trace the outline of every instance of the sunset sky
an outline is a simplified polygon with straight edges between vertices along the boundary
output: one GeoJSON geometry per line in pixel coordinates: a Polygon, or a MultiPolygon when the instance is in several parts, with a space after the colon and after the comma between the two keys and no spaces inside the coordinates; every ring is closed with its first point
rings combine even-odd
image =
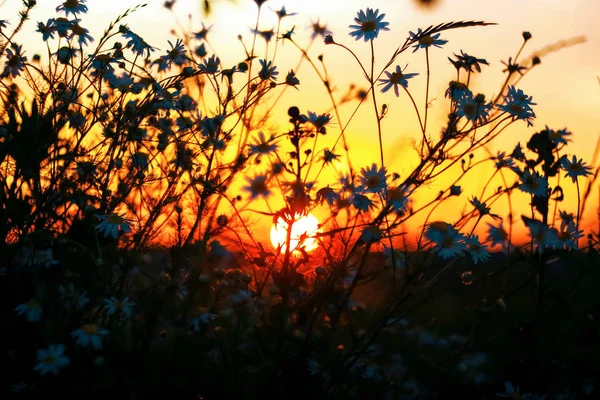
{"type": "MultiPolygon", "coordinates": [[[[403,43],[409,32],[444,22],[467,20],[480,20],[498,24],[493,26],[458,29],[444,32],[441,37],[449,41],[442,49],[431,49],[431,98],[436,98],[430,111],[429,132],[435,138],[446,117],[448,104],[443,95],[456,71],[446,58],[461,50],[491,63],[481,74],[472,78],[472,91],[485,93],[488,99],[494,97],[504,79],[502,61],[515,54],[522,42],[521,31],[528,30],[533,35],[519,59],[524,59],[546,46],[583,35],[587,41],[543,56],[542,61],[518,86],[537,103],[534,127],[528,129],[523,121],[515,122],[490,149],[511,151],[517,141],[526,142],[530,135],[548,126],[553,129],[567,128],[573,132],[573,142],[566,150],[590,163],[600,132],[600,26],[600,2],[595,0],[440,0],[434,8],[416,7],[414,0],[293,0],[289,1],[269,0],[263,8],[260,29],[274,28],[278,20],[273,12],[284,5],[288,11],[299,13],[282,21],[282,33],[296,25],[295,39],[302,47],[310,43],[311,21],[319,20],[331,30],[336,41],[351,47],[365,64],[369,62],[370,48],[367,42],[353,40],[348,34],[357,11],[368,7],[377,8],[385,14],[391,31],[381,33],[375,42],[376,70],[381,68],[394,50],[403,43]]],[[[148,0],[148,6],[131,15],[124,23],[158,49],[153,56],[159,56],[169,47],[166,40],[175,40],[169,30],[177,28],[177,21],[188,27],[187,14],[192,14],[191,32],[199,30],[202,22],[207,26],[215,24],[208,37],[210,43],[225,65],[233,65],[243,60],[243,50],[236,37],[240,33],[248,44],[251,40],[250,28],[254,26],[258,6],[251,0],[215,1],[213,12],[208,16],[202,14],[200,0],[179,0],[171,13],[165,10],[160,0],[148,0]]],[[[378,101],[389,105],[390,113],[383,123],[386,167],[405,176],[415,159],[410,139],[419,137],[418,123],[412,106],[404,92],[397,99],[391,91],[384,94],[377,92],[378,101]]],[[[298,72],[301,91],[288,90],[276,109],[273,123],[283,131],[287,129],[285,110],[295,104],[303,111],[330,112],[330,104],[325,91],[308,64],[304,62],[298,72]]],[[[348,128],[352,163],[359,168],[379,161],[379,150],[371,101],[364,104],[348,128]]],[[[321,53],[340,97],[353,82],[359,87],[367,87],[358,67],[350,55],[338,47],[326,46],[318,38],[308,52],[315,59],[321,53]]],[[[88,0],[89,13],[83,16],[81,25],[89,29],[93,38],[99,38],[110,22],[127,8],[140,4],[139,0],[88,0]]],[[[37,22],[56,16],[55,8],[62,3],[58,0],[41,0],[15,42],[23,44],[30,58],[36,51],[46,54],[40,34],[35,32],[37,22]]],[[[425,64],[424,51],[403,53],[396,63],[422,75],[410,81],[409,88],[421,110],[424,104],[425,64]]],[[[466,194],[445,209],[440,208],[440,218],[447,218],[449,209],[460,210],[471,196],[479,193],[491,175],[493,163],[468,175],[468,182],[461,182],[466,194]]],[[[281,78],[298,63],[301,54],[289,43],[279,47],[276,60],[281,78]]],[[[0,8],[0,17],[14,23],[22,1],[6,0],[0,8]]],[[[341,107],[342,119],[346,122],[358,103],[354,102],[341,107]]],[[[597,227],[595,202],[586,212],[587,223],[597,227]]],[[[568,198],[575,204],[573,183],[561,178],[568,198]]],[[[499,201],[494,212],[504,215],[505,201],[499,201]]],[[[445,188],[443,181],[431,188],[431,194],[445,188]]],[[[337,125],[329,136],[332,140],[340,129],[337,125]]],[[[528,209],[526,196],[523,213],[528,209]]],[[[264,59],[264,52],[256,53],[264,59]]]]}

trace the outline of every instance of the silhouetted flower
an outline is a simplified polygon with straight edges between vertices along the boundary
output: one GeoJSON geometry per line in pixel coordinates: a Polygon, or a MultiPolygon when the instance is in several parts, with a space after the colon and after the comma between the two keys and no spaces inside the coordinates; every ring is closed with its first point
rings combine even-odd
{"type": "Polygon", "coordinates": [[[355,30],[350,32],[350,36],[354,36],[357,41],[363,38],[365,42],[377,38],[380,30],[389,31],[388,22],[383,22],[384,14],[379,15],[379,9],[373,11],[373,8],[367,8],[366,11],[362,10],[358,12],[354,20],[358,25],[351,25],[348,27],[355,30]]]}

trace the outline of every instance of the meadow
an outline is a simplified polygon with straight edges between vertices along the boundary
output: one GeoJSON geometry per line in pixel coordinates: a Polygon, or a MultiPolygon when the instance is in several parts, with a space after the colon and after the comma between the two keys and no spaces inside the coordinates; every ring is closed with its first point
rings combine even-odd
{"type": "MultiPolygon", "coordinates": [[[[597,399],[600,370],[600,226],[583,217],[599,205],[600,140],[591,161],[572,154],[572,132],[536,123],[535,93],[525,93],[518,85],[544,66],[541,58],[570,45],[549,47],[531,57],[522,56],[534,33],[518,31],[520,44],[500,67],[465,52],[447,52],[448,35],[457,30],[485,29],[495,23],[473,20],[444,21],[403,33],[387,21],[385,10],[360,8],[345,32],[331,32],[325,22],[310,20],[310,33],[297,31],[293,8],[271,9],[267,0],[253,0],[257,14],[248,17],[252,35],[239,33],[239,61],[228,65],[218,56],[219,43],[210,42],[212,26],[177,27],[162,51],[136,33],[136,15],[145,5],[126,9],[95,38],[85,26],[94,15],[95,1],[77,0],[56,1],[55,14],[34,23],[46,53],[37,54],[19,44],[23,28],[38,4],[33,0],[22,0],[21,12],[0,21],[0,297],[3,338],[0,344],[2,398],[60,396],[64,398],[287,399],[451,399],[597,399]],[[385,145],[387,121],[399,116],[394,100],[406,100],[419,139],[412,141],[412,160],[398,173],[388,166],[393,155],[385,145]],[[352,154],[362,150],[347,136],[357,112],[370,112],[368,138],[379,147],[366,165],[354,165],[352,154]],[[326,61],[329,57],[345,58],[359,72],[354,85],[340,89],[326,61]],[[492,68],[502,68],[504,76],[493,94],[478,93],[472,82],[492,68]],[[443,99],[432,99],[432,72],[443,68],[453,72],[443,99]],[[489,150],[516,126],[528,129],[517,146],[494,152],[489,150]],[[285,92],[328,100],[325,109],[300,109],[285,92]],[[466,193],[474,170],[485,165],[493,171],[481,191],[466,193]],[[380,37],[392,33],[402,38],[394,49],[376,49],[380,37]],[[319,79],[319,87],[304,89],[299,67],[319,79]],[[442,129],[432,128],[434,108],[445,110],[442,129]],[[424,60],[424,70],[413,69],[405,60],[409,53],[424,60]],[[275,13],[278,25],[268,29],[260,18],[275,13]],[[312,54],[311,47],[316,41],[326,43],[326,54],[312,54]],[[430,63],[433,52],[444,52],[447,64],[430,63]],[[283,45],[297,52],[294,61],[281,56],[283,45]],[[269,225],[269,235],[261,235],[258,224],[269,225]],[[440,219],[439,209],[458,211],[440,219]],[[307,47],[296,37],[309,35],[307,47]]],[[[165,1],[164,12],[167,16],[177,1],[165,1]]]]}

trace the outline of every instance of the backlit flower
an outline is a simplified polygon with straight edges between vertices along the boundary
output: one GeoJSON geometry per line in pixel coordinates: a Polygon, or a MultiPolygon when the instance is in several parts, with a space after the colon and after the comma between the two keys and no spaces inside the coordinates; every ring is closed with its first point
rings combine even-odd
{"type": "Polygon", "coordinates": [[[328,29],[326,24],[321,25],[319,18],[316,22],[311,21],[311,25],[312,31],[311,38],[314,39],[318,36],[320,36],[324,38],[329,35],[332,35],[332,31],[328,29]]]}
{"type": "Polygon", "coordinates": [[[531,120],[535,118],[535,114],[530,106],[537,104],[532,102],[532,97],[525,95],[521,89],[517,89],[513,86],[509,86],[507,93],[504,97],[504,103],[497,105],[499,109],[506,112],[515,118],[525,120],[530,127],[532,124],[531,120]]]}
{"type": "Polygon", "coordinates": [[[102,342],[104,338],[109,332],[107,329],[103,329],[94,324],[85,324],[81,328],[76,330],[71,333],[71,336],[76,339],[76,344],[86,347],[91,347],[97,350],[102,349],[102,342]]]}
{"type": "Polygon", "coordinates": [[[258,74],[258,75],[261,79],[262,80],[269,80],[276,81],[277,77],[277,75],[280,73],[276,70],[276,66],[273,65],[272,61],[267,61],[262,59],[258,61],[261,65],[261,69],[258,74]]]}
{"type": "Polygon", "coordinates": [[[96,229],[106,237],[111,237],[116,239],[119,235],[119,231],[127,233],[130,232],[130,227],[128,222],[124,218],[117,214],[112,214],[108,215],[99,215],[98,217],[101,221],[96,225],[96,229]]]}
{"type": "Polygon", "coordinates": [[[129,301],[129,297],[124,297],[121,301],[115,297],[112,297],[108,299],[104,299],[105,307],[108,315],[118,314],[123,313],[127,317],[131,317],[133,313],[133,309],[135,305],[135,303],[129,301]]]}
{"type": "Polygon", "coordinates": [[[537,171],[533,171],[533,173],[528,169],[527,169],[518,175],[522,183],[518,186],[521,191],[532,194],[539,197],[548,197],[548,182],[546,177],[540,175],[537,171]]]}
{"type": "Polygon", "coordinates": [[[75,16],[80,13],[87,13],[88,9],[85,4],[87,0],[67,0],[55,9],[58,12],[64,11],[67,17],[69,16],[69,12],[75,16]]]}
{"type": "Polygon", "coordinates": [[[248,180],[249,185],[245,186],[244,189],[251,194],[251,198],[254,199],[260,196],[265,198],[269,196],[271,192],[268,188],[267,183],[267,175],[258,175],[253,178],[246,177],[247,182],[248,180]]]}
{"type": "Polygon", "coordinates": [[[361,169],[361,174],[359,177],[361,187],[360,188],[362,192],[369,193],[381,193],[387,186],[386,182],[388,175],[386,175],[386,171],[385,167],[378,168],[374,162],[370,167],[361,169]]]}
{"type": "Polygon", "coordinates": [[[432,35],[425,35],[424,37],[422,31],[419,27],[417,33],[409,32],[410,38],[411,40],[416,41],[416,45],[412,46],[414,47],[413,53],[417,51],[418,49],[423,48],[429,48],[430,46],[434,46],[439,48],[448,42],[447,40],[439,39],[440,33],[432,35]]]}
{"type": "Polygon", "coordinates": [[[24,69],[27,57],[23,55],[22,49],[22,45],[17,45],[13,43],[10,47],[6,48],[5,52],[6,54],[6,60],[4,69],[0,77],[18,77],[24,69]]]}
{"type": "Polygon", "coordinates": [[[403,73],[401,67],[397,64],[395,72],[389,72],[385,71],[387,79],[383,78],[379,80],[381,86],[384,86],[381,92],[384,93],[393,87],[394,88],[394,92],[397,97],[399,96],[399,90],[398,86],[402,86],[406,89],[408,86],[408,80],[420,74],[417,73],[409,73],[407,74],[403,73]]]}
{"type": "Polygon", "coordinates": [[[42,312],[42,308],[40,303],[36,299],[32,299],[27,302],[19,305],[14,309],[18,315],[24,315],[25,319],[29,322],[37,322],[41,320],[42,312]]]}
{"type": "Polygon", "coordinates": [[[348,27],[355,30],[350,32],[350,36],[354,36],[357,41],[363,38],[365,42],[377,38],[380,30],[389,31],[388,22],[383,22],[384,14],[379,15],[379,11],[378,9],[374,11],[372,8],[367,8],[366,11],[362,10],[358,12],[354,20],[357,25],[351,25],[348,27]]]}
{"type": "Polygon", "coordinates": [[[480,243],[477,235],[470,235],[465,239],[466,249],[472,258],[474,263],[476,264],[480,261],[484,262],[488,260],[490,256],[489,252],[485,249],[488,247],[480,243]]]}
{"type": "Polygon", "coordinates": [[[35,371],[39,371],[41,375],[51,374],[58,375],[60,369],[69,365],[70,361],[68,357],[64,355],[65,346],[61,344],[59,345],[51,345],[46,349],[40,349],[37,353],[37,360],[38,362],[34,368],[35,371]]]}
{"type": "Polygon", "coordinates": [[[574,154],[571,161],[568,157],[562,158],[561,165],[562,169],[566,172],[565,177],[570,177],[574,184],[579,176],[586,176],[591,174],[592,168],[586,165],[586,163],[581,159],[577,160],[577,158],[574,154]]]}

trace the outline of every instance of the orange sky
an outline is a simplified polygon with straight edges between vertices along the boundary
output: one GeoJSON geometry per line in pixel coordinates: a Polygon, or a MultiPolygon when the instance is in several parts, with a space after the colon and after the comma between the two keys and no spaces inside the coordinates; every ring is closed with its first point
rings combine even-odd
{"type": "MultiPolygon", "coordinates": [[[[472,79],[473,89],[487,94],[488,99],[496,93],[504,78],[500,61],[514,55],[522,41],[521,32],[526,29],[534,35],[522,55],[527,56],[549,44],[581,35],[586,36],[586,42],[543,57],[542,64],[518,85],[537,102],[534,128],[527,129],[524,122],[516,122],[492,148],[494,152],[500,149],[511,151],[516,141],[525,142],[530,135],[547,125],[554,129],[567,128],[574,133],[574,142],[568,148],[568,153],[575,154],[590,162],[600,131],[600,87],[597,78],[600,74],[600,2],[593,0],[506,0],[502,1],[462,0],[441,0],[438,7],[428,10],[415,7],[413,0],[295,0],[286,2],[272,0],[267,2],[261,22],[262,30],[276,25],[276,18],[268,8],[279,9],[283,3],[289,11],[300,14],[284,20],[282,31],[296,25],[296,40],[303,45],[309,43],[310,21],[318,18],[332,30],[336,41],[350,46],[366,64],[370,55],[369,44],[348,37],[349,27],[357,11],[368,6],[386,13],[390,31],[381,33],[375,44],[380,67],[394,49],[403,43],[409,31],[443,22],[466,20],[485,20],[499,25],[455,30],[441,34],[449,42],[444,48],[431,50],[431,98],[439,99],[430,110],[429,132],[435,135],[445,118],[447,103],[443,100],[448,81],[453,78],[454,70],[446,58],[462,50],[490,62],[490,67],[484,67],[484,73],[472,79]]],[[[179,0],[173,11],[185,23],[187,13],[192,13],[192,30],[198,30],[201,22],[215,25],[209,36],[210,42],[226,66],[241,61],[243,52],[235,36],[241,33],[249,42],[257,7],[252,0],[238,0],[235,4],[222,0],[214,2],[214,12],[208,17],[202,15],[198,0],[179,0]]],[[[390,115],[383,122],[384,141],[387,169],[405,175],[414,156],[410,143],[411,138],[419,137],[417,119],[405,95],[398,98],[389,92],[377,95],[380,103],[389,103],[390,115]]],[[[131,29],[142,36],[150,44],[163,50],[168,48],[169,30],[176,26],[175,18],[162,7],[163,0],[146,0],[150,4],[125,21],[131,29]]],[[[282,131],[287,129],[285,111],[291,105],[298,105],[302,111],[326,112],[330,105],[325,92],[308,65],[304,64],[298,74],[301,81],[301,91],[289,90],[280,103],[274,124],[280,124],[282,131]]],[[[352,160],[355,166],[362,167],[380,159],[371,102],[364,105],[348,128],[352,160]]],[[[310,52],[314,57],[323,54],[334,85],[343,93],[351,83],[366,86],[356,65],[348,54],[336,47],[327,47],[319,41],[313,45],[310,52]]],[[[82,26],[87,27],[95,38],[99,38],[107,24],[127,8],[139,4],[141,0],[88,0],[89,14],[83,16],[82,26]]],[[[62,1],[42,0],[15,42],[25,45],[29,55],[43,49],[40,34],[34,33],[36,23],[55,15],[54,9],[62,1]]],[[[424,102],[424,53],[408,51],[396,61],[402,65],[409,64],[409,72],[421,72],[420,76],[410,81],[409,88],[421,109],[424,102]]],[[[278,50],[277,61],[281,77],[297,63],[300,54],[287,44],[278,50]]],[[[469,175],[469,182],[462,182],[468,196],[478,193],[489,178],[491,169],[482,168],[469,175]]],[[[16,15],[22,1],[7,0],[0,9],[3,18],[16,15]]],[[[460,210],[467,201],[467,196],[463,196],[448,208],[440,208],[440,218],[448,219],[448,210],[460,210]]],[[[346,121],[357,103],[341,107],[342,118],[346,121]]],[[[596,208],[594,204],[588,210],[588,221],[596,226],[596,208]]],[[[567,197],[574,197],[574,185],[563,180],[567,197]]],[[[445,187],[441,184],[433,187],[432,194],[445,187]]],[[[499,208],[491,211],[504,214],[499,201],[499,208]]]]}

